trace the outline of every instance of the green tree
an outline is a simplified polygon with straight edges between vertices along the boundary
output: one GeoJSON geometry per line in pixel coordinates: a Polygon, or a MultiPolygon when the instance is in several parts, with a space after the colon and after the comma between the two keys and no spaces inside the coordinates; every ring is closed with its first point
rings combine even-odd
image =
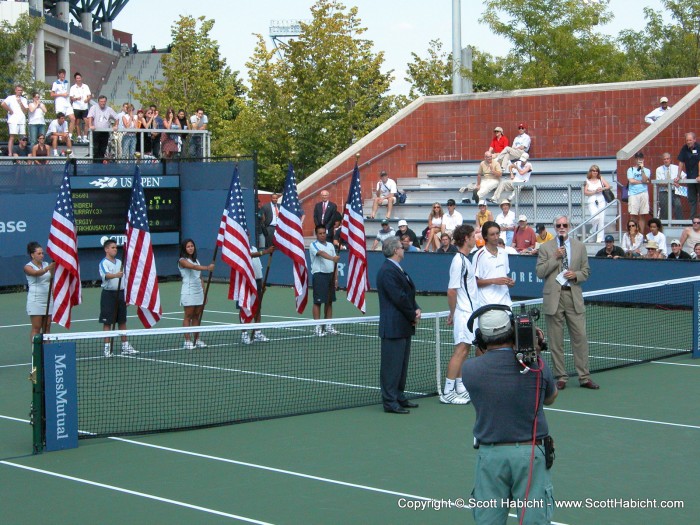
{"type": "Polygon", "coordinates": [[[173,107],[176,111],[181,108],[191,115],[198,107],[204,108],[209,120],[208,128],[212,134],[212,154],[216,155],[225,148],[226,133],[242,108],[242,99],[245,89],[236,72],[232,72],[220,54],[218,42],[212,39],[210,34],[215,22],[202,17],[181,16],[173,25],[171,32],[172,36],[172,52],[163,55],[162,61],[164,81],[138,81],[135,96],[143,105],[156,104],[161,108],[173,107]]]}
{"type": "Polygon", "coordinates": [[[700,4],[693,0],[662,0],[665,11],[656,11],[648,7],[644,9],[647,26],[641,31],[627,30],[620,33],[619,42],[626,52],[631,75],[643,79],[690,77],[700,75],[700,4]],[[671,16],[671,23],[664,23],[663,13],[671,16]]]}
{"type": "Polygon", "coordinates": [[[502,36],[511,43],[512,49],[506,58],[506,63],[515,77],[509,81],[521,88],[556,86],[615,81],[619,79],[624,68],[624,56],[616,46],[613,38],[602,35],[597,29],[597,25],[606,23],[613,18],[606,3],[584,3],[579,0],[486,0],[486,9],[480,20],[488,25],[495,34],[502,36]]]}
{"type": "Polygon", "coordinates": [[[30,62],[25,54],[27,46],[33,42],[43,22],[43,18],[33,17],[28,14],[22,14],[13,25],[4,20],[0,25],[0,93],[8,94],[13,93],[13,85],[19,83],[25,87],[25,93],[41,86],[36,84],[30,62]]]}
{"type": "Polygon", "coordinates": [[[405,80],[411,84],[408,98],[413,99],[423,95],[443,95],[452,93],[452,54],[442,51],[443,45],[442,40],[436,39],[429,42],[428,54],[427,58],[421,58],[416,52],[411,52],[412,60],[407,66],[407,76],[405,80]]]}

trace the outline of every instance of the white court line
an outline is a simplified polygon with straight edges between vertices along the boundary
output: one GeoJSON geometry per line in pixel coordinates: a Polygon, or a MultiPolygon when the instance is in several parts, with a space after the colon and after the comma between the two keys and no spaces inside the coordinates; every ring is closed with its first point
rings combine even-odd
{"type": "Polygon", "coordinates": [[[669,426],[685,428],[700,429],[700,425],[694,425],[675,423],[653,420],[618,416],[570,410],[560,409],[545,407],[544,410],[573,414],[621,420],[646,423],[669,426]]]}
{"type": "Polygon", "coordinates": [[[84,478],[80,478],[42,469],[40,469],[2,460],[0,463],[9,466],[76,482],[140,497],[208,513],[250,523],[262,525],[272,525],[271,523],[258,520],[209,508],[191,504],[185,502],[162,497],[151,494],[93,481],[84,478]]]}
{"type": "Polygon", "coordinates": [[[680,363],[669,362],[659,361],[652,361],[649,363],[653,364],[666,365],[677,366],[696,367],[700,367],[700,364],[680,363]]]}

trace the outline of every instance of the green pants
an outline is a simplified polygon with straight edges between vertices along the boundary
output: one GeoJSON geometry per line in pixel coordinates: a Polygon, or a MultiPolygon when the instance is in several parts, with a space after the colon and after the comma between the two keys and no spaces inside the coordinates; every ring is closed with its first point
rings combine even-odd
{"type": "Polygon", "coordinates": [[[541,445],[535,447],[532,476],[527,502],[525,500],[530,465],[531,445],[509,445],[499,446],[482,444],[478,450],[475,478],[475,485],[472,495],[473,514],[477,525],[506,525],[509,513],[520,515],[525,510],[524,524],[537,525],[550,524],[553,515],[554,503],[550,471],[546,469],[543,449],[541,445]]]}

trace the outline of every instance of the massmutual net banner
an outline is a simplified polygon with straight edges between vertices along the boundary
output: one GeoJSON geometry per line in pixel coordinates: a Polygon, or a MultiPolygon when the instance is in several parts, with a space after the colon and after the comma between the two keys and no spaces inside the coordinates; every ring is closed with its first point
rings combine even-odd
{"type": "Polygon", "coordinates": [[[44,346],[44,392],[46,419],[46,451],[54,451],[78,447],[78,416],[77,393],[76,354],[75,342],[50,343],[44,346]]]}

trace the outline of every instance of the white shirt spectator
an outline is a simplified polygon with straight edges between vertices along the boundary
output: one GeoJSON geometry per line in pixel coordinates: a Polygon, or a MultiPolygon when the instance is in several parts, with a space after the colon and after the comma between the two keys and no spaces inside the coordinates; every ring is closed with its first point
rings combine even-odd
{"type": "Polygon", "coordinates": [[[27,99],[23,96],[18,99],[16,95],[14,94],[7,97],[3,102],[8,106],[12,113],[8,112],[7,120],[8,124],[26,124],[26,117],[25,110],[28,110],[28,106],[27,99]]]}
{"type": "MultiPolygon", "coordinates": [[[[668,167],[663,165],[658,167],[656,170],[655,175],[657,181],[666,180],[675,180],[678,176],[678,171],[679,169],[677,165],[670,164],[668,167]]],[[[687,186],[681,183],[678,187],[674,186],[673,188],[676,195],[687,197],[688,193],[687,186]]],[[[680,179],[686,179],[687,175],[685,172],[681,172],[680,179]]],[[[666,188],[662,185],[659,189],[666,188]]]]}
{"type": "Polygon", "coordinates": [[[111,107],[105,106],[104,110],[99,107],[99,105],[94,105],[89,109],[88,118],[93,120],[92,121],[96,131],[107,131],[111,130],[110,119],[117,120],[117,115],[111,107]]]}
{"type": "Polygon", "coordinates": [[[517,161],[511,164],[516,168],[513,170],[514,178],[511,180],[514,182],[518,182],[523,183],[528,182],[530,177],[531,177],[533,168],[531,163],[528,161],[525,162],[521,161],[517,161]],[[522,174],[521,173],[522,170],[526,170],[528,171],[522,174]]]}
{"type": "Polygon", "coordinates": [[[57,119],[54,119],[48,126],[47,134],[58,133],[67,133],[68,129],[68,122],[64,119],[63,125],[59,124],[57,119]]]}
{"type": "Polygon", "coordinates": [[[500,237],[505,241],[506,245],[510,245],[514,232],[513,230],[507,231],[504,230],[504,227],[514,227],[516,223],[516,219],[515,214],[512,210],[509,210],[508,214],[504,216],[503,211],[496,216],[495,221],[501,228],[501,232],[500,237]]]}
{"type": "Polygon", "coordinates": [[[388,177],[385,185],[382,181],[377,182],[376,191],[379,191],[382,197],[394,196],[394,194],[398,192],[398,189],[395,181],[388,177]]]}
{"type": "Polygon", "coordinates": [[[42,103],[36,103],[35,110],[28,113],[28,124],[31,125],[45,124],[45,112],[43,108],[44,107],[42,103]]]}
{"type": "Polygon", "coordinates": [[[193,125],[189,128],[195,130],[202,129],[202,127],[208,125],[208,118],[206,114],[205,114],[199,119],[196,113],[190,117],[190,123],[193,125]]]}
{"type": "Polygon", "coordinates": [[[80,87],[76,84],[70,87],[69,96],[72,98],[78,98],[78,100],[73,100],[72,105],[73,109],[80,110],[87,110],[88,106],[87,97],[91,95],[91,91],[87,84],[83,83],[80,87]]]}
{"type": "Polygon", "coordinates": [[[59,96],[54,99],[56,112],[62,112],[67,115],[72,114],[72,107],[69,100],[69,81],[58,79],[52,83],[51,91],[59,96]]]}
{"type": "Polygon", "coordinates": [[[518,135],[514,138],[512,145],[513,149],[522,149],[526,152],[528,152],[531,144],[531,139],[529,135],[525,132],[518,135]]]}
{"type": "Polygon", "coordinates": [[[645,117],[645,122],[648,124],[652,124],[665,114],[664,113],[670,109],[670,105],[665,108],[660,106],[655,109],[651,112],[645,117]]]}
{"type": "Polygon", "coordinates": [[[442,219],[445,226],[445,231],[450,232],[454,231],[456,227],[463,224],[463,218],[460,212],[454,210],[450,216],[449,212],[444,214],[442,219]]]}

